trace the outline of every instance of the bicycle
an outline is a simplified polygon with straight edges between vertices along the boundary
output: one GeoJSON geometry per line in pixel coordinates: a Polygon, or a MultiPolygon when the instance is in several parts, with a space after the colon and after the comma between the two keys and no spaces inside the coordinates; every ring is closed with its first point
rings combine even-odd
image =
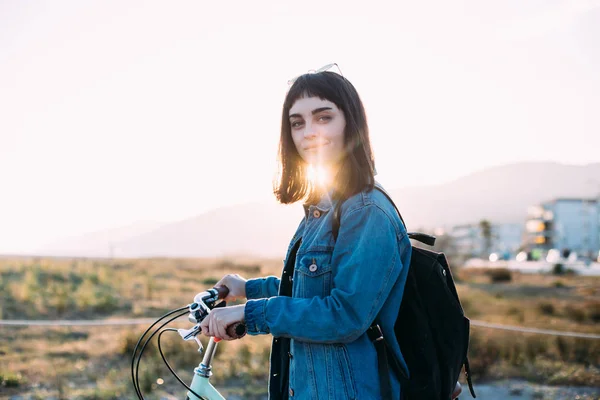
{"type": "MultiPolygon", "coordinates": [[[[158,333],[158,346],[159,352],[165,364],[173,376],[188,390],[186,400],[226,400],[210,382],[212,374],[211,366],[217,346],[220,339],[210,338],[202,360],[194,370],[194,375],[190,387],[176,374],[167,361],[162,351],[160,340],[163,333],[169,331],[176,331],[184,341],[195,340],[199,347],[198,352],[203,353],[203,346],[197,335],[201,332],[200,324],[213,308],[222,307],[227,304],[223,301],[217,304],[216,302],[225,298],[229,292],[228,288],[220,286],[197,294],[194,298],[194,302],[184,307],[169,312],[158,319],[140,337],[133,351],[131,368],[132,380],[136,394],[140,400],[144,400],[139,383],[138,374],[141,357],[149,341],[158,333]],[[176,329],[170,328],[162,329],[174,320],[183,316],[189,312],[188,320],[197,324],[190,329],[176,329]],[[174,315],[174,316],[157,328],[145,341],[138,355],[137,351],[143,339],[153,327],[168,317],[174,315]]],[[[246,327],[244,323],[237,323],[228,327],[227,332],[230,336],[238,339],[246,335],[246,327]]],[[[457,381],[452,398],[456,399],[462,391],[461,385],[457,381]]]]}
{"type": "MultiPolygon", "coordinates": [[[[133,350],[131,368],[131,377],[138,399],[144,399],[140,388],[138,374],[141,357],[149,341],[158,333],[157,343],[159,352],[165,364],[173,376],[188,390],[186,400],[226,400],[210,382],[210,376],[212,376],[211,365],[219,340],[211,336],[205,352],[198,335],[201,331],[200,324],[213,308],[222,307],[226,305],[225,301],[216,302],[225,298],[229,292],[227,287],[219,286],[197,294],[194,298],[194,302],[186,306],[169,312],[158,319],[142,334],[133,350]],[[189,386],[175,373],[163,354],[160,341],[162,334],[169,331],[176,331],[184,341],[195,340],[199,347],[198,352],[204,355],[202,361],[194,370],[194,376],[189,386]],[[196,325],[190,329],[179,329],[169,328],[163,329],[167,324],[189,313],[188,320],[196,325]],[[139,346],[152,328],[168,317],[172,317],[155,329],[153,333],[147,337],[138,353],[139,346]]],[[[244,323],[236,323],[227,328],[228,335],[238,339],[246,335],[246,327],[244,323]]]]}

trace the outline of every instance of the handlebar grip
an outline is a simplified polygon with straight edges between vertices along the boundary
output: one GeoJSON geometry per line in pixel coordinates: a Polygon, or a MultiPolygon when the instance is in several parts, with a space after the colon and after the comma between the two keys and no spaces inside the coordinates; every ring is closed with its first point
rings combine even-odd
{"type": "Polygon", "coordinates": [[[247,328],[244,322],[237,322],[227,327],[227,334],[231,337],[237,339],[239,339],[245,336],[247,332],[247,328]]]}
{"type": "Polygon", "coordinates": [[[217,286],[212,289],[215,289],[217,291],[218,295],[218,299],[223,299],[228,295],[229,291],[229,289],[225,286],[217,286]]]}

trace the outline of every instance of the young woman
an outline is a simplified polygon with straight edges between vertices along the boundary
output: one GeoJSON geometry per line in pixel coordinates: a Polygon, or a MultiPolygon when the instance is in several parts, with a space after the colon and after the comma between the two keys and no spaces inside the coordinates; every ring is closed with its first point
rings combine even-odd
{"type": "MultiPolygon", "coordinates": [[[[304,215],[288,247],[281,278],[273,277],[246,280],[238,275],[227,275],[216,284],[228,287],[230,291],[228,299],[247,298],[246,304],[216,309],[202,323],[202,330],[206,335],[229,339],[225,328],[231,324],[244,320],[251,335],[268,334],[273,335],[269,385],[269,399],[381,399],[376,349],[365,332],[375,320],[398,357],[406,367],[395,337],[394,325],[402,299],[411,253],[411,245],[405,229],[393,206],[379,190],[373,190],[375,169],[365,111],[359,95],[353,85],[341,75],[326,71],[302,75],[295,80],[286,97],[283,107],[279,152],[280,176],[275,188],[276,199],[285,204],[304,201],[304,215]],[[339,211],[340,221],[337,239],[332,233],[334,217],[339,211]]],[[[400,393],[400,384],[394,373],[390,371],[393,393],[400,393]]]]}

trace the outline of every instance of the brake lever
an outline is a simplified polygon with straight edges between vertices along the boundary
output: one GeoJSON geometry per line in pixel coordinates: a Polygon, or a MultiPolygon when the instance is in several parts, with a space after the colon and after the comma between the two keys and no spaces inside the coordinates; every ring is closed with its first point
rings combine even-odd
{"type": "Polygon", "coordinates": [[[177,329],[177,331],[182,338],[183,340],[188,341],[195,340],[199,347],[198,352],[202,353],[204,349],[202,344],[199,338],[198,339],[198,335],[201,331],[200,325],[199,323],[190,329],[177,329]]]}

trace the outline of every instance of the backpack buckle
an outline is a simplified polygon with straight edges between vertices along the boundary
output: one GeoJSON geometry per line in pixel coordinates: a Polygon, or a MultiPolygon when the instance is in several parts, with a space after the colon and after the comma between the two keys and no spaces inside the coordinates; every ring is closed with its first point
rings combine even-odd
{"type": "Polygon", "coordinates": [[[379,326],[380,325],[375,324],[373,325],[372,325],[367,329],[367,333],[370,340],[374,343],[384,339],[382,332],[379,326]]]}

